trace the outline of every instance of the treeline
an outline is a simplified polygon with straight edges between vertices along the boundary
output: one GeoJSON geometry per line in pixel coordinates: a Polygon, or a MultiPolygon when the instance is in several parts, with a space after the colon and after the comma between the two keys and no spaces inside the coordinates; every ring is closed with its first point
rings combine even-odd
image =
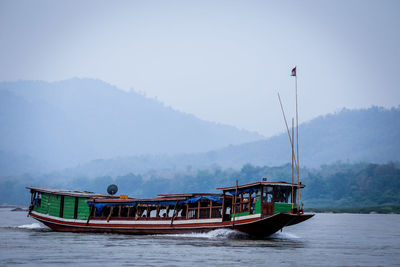
{"type": "MultiPolygon", "coordinates": [[[[21,204],[27,204],[30,196],[24,186],[38,186],[53,187],[105,193],[108,185],[114,183],[118,185],[120,194],[127,194],[133,197],[150,197],[163,193],[204,192],[218,192],[215,188],[234,185],[236,180],[241,184],[260,181],[265,177],[269,181],[291,181],[292,167],[288,164],[277,167],[259,167],[246,164],[239,171],[217,168],[205,170],[189,170],[173,174],[166,177],[156,171],[141,175],[129,174],[114,178],[107,176],[95,178],[78,177],[73,179],[65,180],[58,179],[50,175],[34,177],[29,175],[14,177],[4,177],[0,179],[0,203],[21,204]]],[[[399,211],[395,208],[400,205],[400,167],[398,163],[378,164],[359,163],[355,164],[339,163],[324,165],[317,169],[310,169],[304,168],[300,170],[302,181],[306,186],[302,194],[305,207],[317,210],[327,210],[334,208],[355,208],[355,210],[367,207],[382,207],[386,206],[395,207],[387,211],[399,211]]]]}

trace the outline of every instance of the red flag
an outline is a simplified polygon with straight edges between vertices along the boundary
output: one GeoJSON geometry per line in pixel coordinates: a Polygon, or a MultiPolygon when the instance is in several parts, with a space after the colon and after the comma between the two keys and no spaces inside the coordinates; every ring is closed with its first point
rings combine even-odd
{"type": "Polygon", "coordinates": [[[296,76],[296,67],[294,67],[291,72],[291,76],[296,76]]]}

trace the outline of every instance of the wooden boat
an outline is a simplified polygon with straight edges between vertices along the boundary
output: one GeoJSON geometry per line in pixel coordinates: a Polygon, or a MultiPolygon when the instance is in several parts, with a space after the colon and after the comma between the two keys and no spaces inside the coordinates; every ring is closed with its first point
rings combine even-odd
{"type": "Polygon", "coordinates": [[[258,237],[268,236],[287,226],[293,225],[311,218],[314,214],[305,214],[299,205],[295,203],[297,191],[305,186],[284,182],[255,182],[255,183],[219,188],[220,194],[199,193],[181,194],[162,194],[155,198],[140,199],[129,197],[125,195],[115,196],[76,191],[31,187],[27,187],[31,192],[31,203],[28,215],[43,223],[52,229],[58,231],[85,232],[99,232],[133,234],[173,234],[197,232],[205,232],[218,229],[234,229],[258,237]]]}
{"type": "Polygon", "coordinates": [[[303,204],[301,200],[301,188],[305,187],[300,183],[298,137],[297,76],[295,67],[290,75],[296,77],[296,136],[294,132],[294,118],[292,122],[292,135],[289,129],[280,96],[278,96],[292,151],[292,182],[258,182],[236,186],[220,188],[221,194],[194,193],[188,194],[163,194],[155,198],[143,199],[131,198],[125,195],[117,197],[110,195],[105,195],[86,192],[49,189],[44,188],[26,187],[31,190],[31,203],[28,214],[56,231],[89,232],[103,232],[133,234],[170,234],[194,232],[205,232],[218,229],[234,229],[254,236],[261,237],[270,235],[285,227],[299,223],[311,218],[314,214],[304,214],[303,209],[303,204]],[[294,167],[296,168],[297,184],[294,183],[295,172],[294,167]],[[295,151],[295,140],[297,147],[295,151]]]}

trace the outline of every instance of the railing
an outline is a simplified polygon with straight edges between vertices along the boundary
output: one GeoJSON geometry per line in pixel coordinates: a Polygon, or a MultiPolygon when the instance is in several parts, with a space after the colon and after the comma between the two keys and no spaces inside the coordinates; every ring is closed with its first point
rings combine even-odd
{"type": "MultiPolygon", "coordinates": [[[[245,203],[238,203],[234,204],[235,209],[235,213],[248,212],[249,210],[249,203],[247,202],[243,202],[245,203]],[[242,204],[242,210],[240,207],[242,204]]],[[[254,208],[253,206],[251,210],[254,210],[254,208]]]]}
{"type": "Polygon", "coordinates": [[[213,207],[207,207],[193,208],[189,208],[188,211],[188,219],[195,219],[214,218],[221,218],[222,216],[222,206],[215,206],[213,207]],[[210,210],[211,212],[211,217],[210,214],[210,210]]]}

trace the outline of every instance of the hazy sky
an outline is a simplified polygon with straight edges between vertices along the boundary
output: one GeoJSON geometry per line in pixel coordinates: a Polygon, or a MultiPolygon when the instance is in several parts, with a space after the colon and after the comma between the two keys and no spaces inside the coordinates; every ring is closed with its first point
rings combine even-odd
{"type": "Polygon", "coordinates": [[[298,65],[298,74],[300,121],[306,121],[319,115],[337,111],[344,107],[351,108],[369,107],[375,105],[390,107],[400,105],[399,73],[400,45],[400,1],[189,1],[8,1],[0,0],[0,81],[10,81],[22,79],[54,81],[77,77],[98,78],[125,90],[132,88],[182,111],[194,114],[203,119],[234,125],[269,136],[284,131],[284,126],[276,93],[280,91],[289,116],[294,116],[294,78],[290,78],[290,70],[294,65],[298,65]]]}

